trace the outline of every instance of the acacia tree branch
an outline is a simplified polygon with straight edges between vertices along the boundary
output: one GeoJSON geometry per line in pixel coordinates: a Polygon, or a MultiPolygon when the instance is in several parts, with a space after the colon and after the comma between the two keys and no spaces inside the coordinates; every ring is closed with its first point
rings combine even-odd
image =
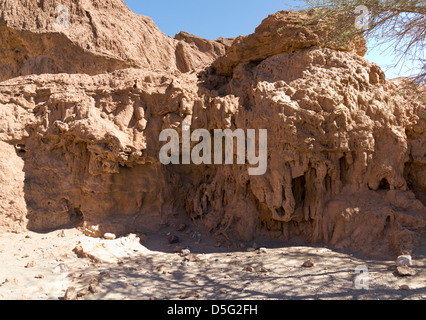
{"type": "Polygon", "coordinates": [[[426,30],[426,0],[305,0],[309,7],[319,9],[318,19],[326,20],[330,18],[338,16],[337,22],[331,27],[335,30],[330,35],[340,41],[347,41],[356,36],[362,35],[367,38],[380,39],[377,45],[384,46],[392,46],[396,55],[400,57],[397,64],[406,61],[409,57],[413,57],[423,66],[422,70],[416,78],[420,82],[426,83],[426,66],[424,58],[425,54],[426,30]],[[368,15],[369,21],[368,28],[359,30],[355,28],[355,19],[358,15],[354,9],[359,6],[365,6],[370,10],[368,15]]]}

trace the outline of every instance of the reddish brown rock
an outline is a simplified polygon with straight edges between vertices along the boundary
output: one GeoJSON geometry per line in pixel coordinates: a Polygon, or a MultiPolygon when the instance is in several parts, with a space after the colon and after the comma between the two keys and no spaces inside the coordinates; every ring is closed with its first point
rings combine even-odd
{"type": "Polygon", "coordinates": [[[415,270],[407,266],[398,266],[397,269],[398,274],[401,276],[415,276],[416,274],[415,270]]]}
{"type": "Polygon", "coordinates": [[[176,47],[176,55],[177,59],[176,61],[178,69],[184,72],[188,72],[192,70],[196,70],[201,67],[209,65],[220,56],[224,55],[227,47],[227,43],[223,41],[211,41],[182,31],[175,36],[175,40],[179,40],[176,47]]]}
{"type": "Polygon", "coordinates": [[[348,51],[356,51],[359,55],[364,56],[367,50],[365,40],[360,38],[355,39],[352,43],[346,43],[343,45],[338,45],[328,38],[328,28],[329,24],[324,21],[315,22],[316,10],[308,11],[281,11],[271,15],[264,19],[259,27],[256,28],[255,33],[245,36],[241,36],[234,40],[231,46],[223,57],[219,58],[212,64],[218,74],[228,76],[232,75],[234,69],[238,64],[245,63],[258,63],[267,58],[278,54],[287,53],[293,53],[299,50],[315,47],[326,47],[339,50],[348,51]]]}
{"type": "MultiPolygon", "coordinates": [[[[29,229],[39,231],[80,225],[89,236],[100,237],[106,233],[120,234],[155,232],[169,222],[195,221],[206,229],[233,241],[251,241],[255,235],[271,235],[286,239],[301,237],[308,241],[329,243],[338,248],[351,248],[373,255],[395,252],[411,252],[425,227],[425,149],[426,117],[421,116],[425,106],[396,93],[398,85],[387,80],[379,67],[365,59],[351,46],[322,45],[326,37],[318,26],[306,24],[307,13],[280,12],[265,19],[253,35],[231,40],[206,40],[182,32],[174,39],[165,37],[148,18],[133,14],[120,0],[101,2],[93,0],[81,2],[64,1],[70,8],[70,23],[80,26],[65,32],[53,31],[55,1],[3,2],[0,7],[4,12],[1,25],[0,86],[0,230],[5,231],[29,229]],[[268,129],[268,169],[263,176],[248,176],[248,165],[161,165],[158,156],[161,145],[159,134],[163,129],[172,128],[179,131],[184,120],[191,122],[191,129],[268,129]],[[11,52],[12,44],[20,50],[11,52]]],[[[120,245],[118,239],[108,243],[120,245]]]]}
{"type": "Polygon", "coordinates": [[[28,1],[3,1],[0,5],[2,16],[0,24],[0,47],[0,81],[22,75],[50,73],[81,73],[93,75],[131,67],[158,69],[176,69],[186,72],[205,67],[224,52],[226,46],[220,42],[206,40],[184,33],[178,34],[176,40],[164,35],[149,17],[135,14],[120,0],[104,1],[100,0],[80,1],[65,0],[61,1],[50,0],[41,2],[34,0],[28,1]],[[59,6],[63,6],[66,10],[54,11],[59,6]]]}
{"type": "Polygon", "coordinates": [[[310,259],[308,260],[303,263],[303,267],[308,268],[312,268],[314,266],[314,262],[310,259]]]}
{"type": "Polygon", "coordinates": [[[67,301],[77,300],[78,295],[77,294],[76,289],[73,287],[69,287],[66,291],[63,299],[67,301]]]}

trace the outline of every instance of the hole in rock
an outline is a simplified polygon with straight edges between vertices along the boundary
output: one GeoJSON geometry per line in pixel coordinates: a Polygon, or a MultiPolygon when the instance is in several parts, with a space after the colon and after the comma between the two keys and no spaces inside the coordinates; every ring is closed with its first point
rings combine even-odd
{"type": "Polygon", "coordinates": [[[390,190],[390,185],[386,178],[383,178],[380,183],[379,186],[379,190],[390,190]]]}
{"type": "Polygon", "coordinates": [[[20,144],[16,145],[16,151],[18,156],[23,157],[26,153],[26,149],[25,151],[26,146],[23,144],[20,144]]]}
{"type": "Polygon", "coordinates": [[[292,187],[293,195],[295,199],[296,203],[296,205],[295,209],[297,209],[301,207],[303,207],[305,198],[306,196],[306,181],[305,176],[301,176],[294,179],[293,179],[292,183],[292,187]]]}
{"type": "Polygon", "coordinates": [[[387,228],[389,226],[391,221],[391,217],[389,216],[387,216],[385,224],[387,228]]]}
{"type": "Polygon", "coordinates": [[[83,213],[81,212],[80,208],[75,208],[70,210],[69,215],[70,223],[74,226],[81,225],[79,224],[83,223],[84,219],[83,213]]]}

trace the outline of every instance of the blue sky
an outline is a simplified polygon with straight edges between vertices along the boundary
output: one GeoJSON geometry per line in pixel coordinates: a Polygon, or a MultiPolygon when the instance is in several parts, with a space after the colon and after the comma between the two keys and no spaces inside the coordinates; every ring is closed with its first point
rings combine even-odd
{"type": "MultiPolygon", "coordinates": [[[[173,37],[182,30],[208,39],[216,39],[220,37],[233,37],[253,33],[255,29],[267,16],[280,10],[296,9],[305,3],[301,1],[279,0],[217,0],[213,1],[197,0],[157,0],[153,1],[141,0],[123,0],[133,12],[150,17],[165,34],[173,37]]],[[[388,79],[404,76],[409,76],[417,71],[410,64],[393,66],[398,60],[391,50],[383,50],[387,48],[372,48],[374,43],[370,43],[370,48],[366,56],[367,59],[378,64],[385,72],[388,79]]]]}

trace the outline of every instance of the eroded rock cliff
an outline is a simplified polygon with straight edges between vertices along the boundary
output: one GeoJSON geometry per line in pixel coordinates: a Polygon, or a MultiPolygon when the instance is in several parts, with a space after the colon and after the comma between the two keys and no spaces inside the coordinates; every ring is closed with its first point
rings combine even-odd
{"type": "Polygon", "coordinates": [[[188,42],[192,35],[181,36],[174,39],[165,36],[157,27],[150,18],[135,14],[120,0],[103,1],[99,0],[81,0],[13,1],[5,0],[0,5],[0,31],[2,35],[0,43],[2,49],[0,53],[0,80],[31,74],[64,73],[72,74],[81,73],[92,75],[110,72],[115,70],[132,67],[158,69],[178,69],[184,72],[188,72],[211,62],[224,53],[226,47],[222,42],[205,40],[188,42]],[[200,47],[201,42],[205,43],[200,47]]]}
{"type": "Polygon", "coordinates": [[[321,26],[303,23],[311,13],[280,12],[266,18],[254,34],[232,40],[207,40],[181,32],[174,39],[165,37],[149,18],[135,15],[120,1],[60,1],[70,8],[70,27],[66,30],[54,31],[56,1],[34,1],[6,1],[1,4],[0,111],[0,147],[2,151],[0,165],[0,225],[2,230],[17,232],[26,228],[37,231],[80,225],[91,235],[98,236],[106,232],[120,233],[156,231],[165,223],[188,220],[203,226],[210,232],[224,238],[246,240],[265,234],[285,240],[300,237],[312,242],[327,242],[339,248],[351,248],[372,254],[412,251],[425,230],[426,136],[425,104],[405,98],[397,92],[398,85],[387,80],[379,67],[363,58],[366,43],[360,39],[344,47],[324,44],[321,26]],[[268,168],[265,175],[248,176],[247,165],[164,165],[159,162],[160,132],[168,128],[181,129],[183,121],[191,123],[191,129],[268,129],[268,168]]]}

